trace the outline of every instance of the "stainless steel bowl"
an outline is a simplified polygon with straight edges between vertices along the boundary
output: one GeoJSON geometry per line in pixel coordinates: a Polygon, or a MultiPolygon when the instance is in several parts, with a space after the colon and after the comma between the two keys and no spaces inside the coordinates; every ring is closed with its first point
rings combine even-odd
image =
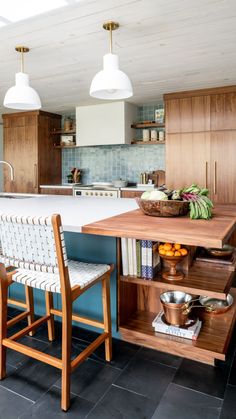
{"type": "Polygon", "coordinates": [[[170,292],[165,292],[160,295],[161,302],[164,303],[182,304],[189,303],[192,299],[192,295],[179,291],[168,291],[170,292]]]}

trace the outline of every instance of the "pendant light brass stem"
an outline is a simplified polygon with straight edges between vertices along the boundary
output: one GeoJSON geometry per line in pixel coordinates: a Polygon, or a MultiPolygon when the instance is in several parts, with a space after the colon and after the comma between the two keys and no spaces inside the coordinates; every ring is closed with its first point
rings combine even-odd
{"type": "Polygon", "coordinates": [[[24,53],[25,53],[29,52],[29,48],[28,47],[20,46],[16,46],[15,49],[16,51],[21,53],[21,72],[24,72],[24,53]]]}
{"type": "Polygon", "coordinates": [[[108,21],[103,24],[103,28],[106,30],[109,30],[110,35],[109,38],[109,49],[110,53],[113,53],[112,36],[112,31],[118,29],[119,27],[119,23],[112,21],[108,21]]]}

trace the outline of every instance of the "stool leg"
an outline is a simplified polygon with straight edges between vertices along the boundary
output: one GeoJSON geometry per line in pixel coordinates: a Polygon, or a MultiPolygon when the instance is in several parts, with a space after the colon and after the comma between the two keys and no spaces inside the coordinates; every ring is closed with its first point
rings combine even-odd
{"type": "Polygon", "coordinates": [[[48,333],[48,337],[49,341],[53,341],[55,338],[55,329],[54,320],[54,316],[55,315],[51,314],[51,309],[53,309],[53,293],[51,292],[46,291],[45,293],[46,307],[46,314],[49,315],[50,315],[50,319],[47,321],[48,333]]]}
{"type": "MultiPolygon", "coordinates": [[[[27,317],[29,327],[34,321],[34,304],[33,293],[33,289],[30,287],[26,285],[25,288],[25,295],[26,301],[27,311],[29,311],[29,315],[27,317]]],[[[32,336],[35,334],[35,331],[31,331],[30,330],[29,335],[32,336]]]]}
{"type": "Polygon", "coordinates": [[[112,357],[112,337],[111,324],[110,303],[110,276],[105,276],[102,280],[102,291],[103,311],[104,327],[104,331],[109,333],[109,336],[106,338],[105,343],[105,357],[106,361],[111,361],[112,357]]]}
{"type": "Polygon", "coordinates": [[[8,286],[6,280],[0,278],[0,379],[1,379],[5,378],[6,374],[6,347],[2,345],[2,341],[7,335],[7,298],[8,286]]]}
{"type": "Polygon", "coordinates": [[[62,373],[61,396],[61,410],[67,411],[70,406],[70,393],[71,371],[71,346],[72,324],[72,303],[71,301],[66,304],[62,304],[62,373]]]}

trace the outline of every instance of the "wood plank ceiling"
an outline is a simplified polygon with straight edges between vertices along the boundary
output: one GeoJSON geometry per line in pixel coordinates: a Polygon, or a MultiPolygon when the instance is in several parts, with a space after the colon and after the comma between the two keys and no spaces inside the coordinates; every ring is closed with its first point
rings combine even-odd
{"type": "Polygon", "coordinates": [[[120,29],[114,33],[114,52],[118,54],[120,59],[120,68],[128,74],[133,83],[134,95],[129,101],[138,104],[148,104],[160,102],[164,93],[177,91],[236,84],[236,55],[235,51],[236,35],[236,0],[86,0],[70,1],[66,7],[23,21],[0,28],[1,41],[0,48],[0,113],[9,112],[2,105],[6,90],[14,84],[14,73],[20,70],[19,56],[14,50],[15,45],[24,44],[32,49],[25,59],[25,70],[30,76],[31,85],[37,90],[41,97],[44,110],[62,113],[74,110],[76,105],[97,103],[97,101],[89,96],[89,89],[92,78],[102,67],[102,57],[108,50],[108,33],[102,29],[102,22],[112,19],[120,22],[120,29]]]}

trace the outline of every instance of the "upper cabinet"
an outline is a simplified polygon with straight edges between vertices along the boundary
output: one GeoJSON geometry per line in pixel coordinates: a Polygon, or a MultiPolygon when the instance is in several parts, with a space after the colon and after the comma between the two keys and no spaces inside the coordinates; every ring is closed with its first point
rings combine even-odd
{"type": "Polygon", "coordinates": [[[171,134],[174,133],[201,132],[224,130],[232,130],[236,129],[236,120],[235,116],[236,112],[236,86],[225,86],[227,87],[207,89],[196,91],[173,93],[164,95],[165,104],[166,126],[166,132],[171,134]]]}
{"type": "Polygon", "coordinates": [[[77,146],[107,145],[122,144],[130,144],[134,134],[131,126],[137,119],[137,107],[129,103],[122,101],[114,102],[88,106],[81,106],[76,108],[76,142],[77,146]]]}
{"type": "Polygon", "coordinates": [[[166,117],[166,132],[171,133],[197,132],[210,130],[210,96],[206,95],[207,96],[198,96],[183,98],[179,98],[169,99],[165,101],[166,117]]]}
{"type": "Polygon", "coordinates": [[[3,114],[4,134],[4,159],[13,165],[14,171],[14,181],[11,181],[8,167],[4,168],[4,190],[7,192],[32,193],[39,193],[39,184],[57,184],[61,182],[61,151],[54,148],[52,139],[49,133],[61,127],[61,116],[56,114],[40,111],[31,111],[29,112],[23,112],[7,114],[3,114]]]}

